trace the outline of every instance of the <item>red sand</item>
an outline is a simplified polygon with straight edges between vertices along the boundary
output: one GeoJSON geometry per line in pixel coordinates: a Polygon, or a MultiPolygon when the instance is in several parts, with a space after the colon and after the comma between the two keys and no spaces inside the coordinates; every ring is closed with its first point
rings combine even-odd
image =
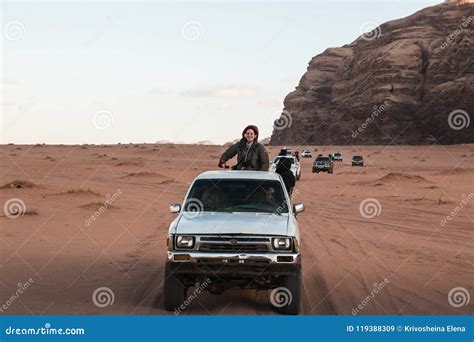
{"type": "MultiPolygon", "coordinates": [[[[25,203],[27,215],[16,218],[0,217],[0,306],[9,303],[1,314],[168,314],[163,309],[163,278],[166,249],[166,233],[173,216],[168,210],[170,202],[181,202],[190,182],[200,172],[216,168],[217,158],[225,148],[219,146],[160,145],[63,146],[36,146],[2,145],[0,187],[15,180],[25,180],[37,185],[29,188],[0,188],[1,205],[11,198],[19,198],[25,203]],[[92,294],[98,287],[108,287],[114,292],[114,303],[101,309],[92,303],[92,294]],[[30,277],[34,282],[12,301],[19,285],[25,284],[30,277]],[[93,210],[108,200],[110,205],[96,215],[93,210]]],[[[323,147],[312,154],[342,151],[344,163],[336,163],[334,174],[311,174],[312,159],[302,159],[302,176],[293,201],[305,203],[306,211],[298,216],[302,235],[303,269],[303,314],[351,314],[354,308],[365,303],[358,314],[474,314],[474,302],[458,308],[449,305],[448,294],[453,287],[465,287],[474,297],[473,238],[474,199],[442,226],[442,222],[474,188],[474,145],[453,146],[419,146],[323,147]],[[360,202],[368,198],[376,198],[381,206],[380,215],[365,219],[359,211],[360,202]],[[364,168],[350,167],[350,156],[361,153],[367,161],[364,168]],[[389,280],[371,300],[365,301],[377,283],[389,280]]],[[[219,297],[206,292],[198,296],[183,314],[273,314],[268,291],[228,291],[219,297]]],[[[279,147],[268,148],[273,158],[279,151],[279,147]]]]}

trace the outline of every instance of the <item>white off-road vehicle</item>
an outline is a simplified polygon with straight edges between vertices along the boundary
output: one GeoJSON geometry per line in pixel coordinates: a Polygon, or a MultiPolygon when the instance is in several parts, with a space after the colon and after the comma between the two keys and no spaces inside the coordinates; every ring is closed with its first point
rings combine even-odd
{"type": "Polygon", "coordinates": [[[165,309],[171,311],[183,306],[189,288],[207,282],[206,289],[212,293],[219,294],[230,288],[253,289],[271,289],[270,301],[281,313],[298,314],[300,309],[301,285],[301,270],[300,237],[296,214],[305,210],[303,204],[292,205],[280,175],[271,172],[255,171],[209,171],[201,174],[192,183],[182,204],[172,204],[169,209],[178,215],[169,227],[167,258],[164,283],[165,309]]]}

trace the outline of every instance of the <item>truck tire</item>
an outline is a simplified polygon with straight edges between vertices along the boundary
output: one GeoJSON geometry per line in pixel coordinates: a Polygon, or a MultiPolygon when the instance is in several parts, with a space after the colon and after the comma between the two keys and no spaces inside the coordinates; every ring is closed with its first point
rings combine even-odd
{"type": "Polygon", "coordinates": [[[177,308],[184,303],[187,290],[184,284],[182,276],[174,274],[172,268],[171,263],[167,262],[165,267],[164,284],[164,302],[165,310],[169,311],[173,311],[177,308]]]}
{"type": "Polygon", "coordinates": [[[277,308],[278,312],[282,314],[291,315],[297,315],[300,313],[301,291],[301,269],[298,267],[297,271],[293,274],[284,276],[281,283],[282,287],[288,291],[291,295],[288,305],[281,307],[277,308]]]}

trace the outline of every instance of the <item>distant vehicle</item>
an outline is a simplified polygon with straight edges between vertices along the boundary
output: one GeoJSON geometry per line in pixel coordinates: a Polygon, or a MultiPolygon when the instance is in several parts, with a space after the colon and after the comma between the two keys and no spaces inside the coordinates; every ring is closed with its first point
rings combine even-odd
{"type": "Polygon", "coordinates": [[[295,156],[289,156],[291,155],[283,156],[280,155],[276,157],[271,166],[270,169],[271,172],[275,172],[278,164],[281,160],[283,158],[289,158],[291,161],[291,170],[295,176],[296,180],[299,180],[301,176],[301,167],[300,163],[295,156]]]}
{"type": "Polygon", "coordinates": [[[362,156],[358,155],[352,157],[352,166],[364,166],[364,160],[362,156]]]}
{"type": "Polygon", "coordinates": [[[329,172],[327,173],[332,174],[334,165],[330,154],[328,157],[318,156],[315,160],[313,164],[312,171],[314,173],[325,172],[329,172]]]}
{"type": "Polygon", "coordinates": [[[343,161],[343,157],[341,153],[340,152],[336,152],[332,154],[332,160],[334,161],[338,161],[342,162],[343,161]]]}
{"type": "Polygon", "coordinates": [[[303,150],[301,154],[302,157],[305,158],[312,158],[312,153],[308,150],[303,150]]]}
{"type": "Polygon", "coordinates": [[[286,150],[288,155],[290,155],[292,152],[292,148],[290,147],[284,146],[286,147],[282,148],[286,150]]]}

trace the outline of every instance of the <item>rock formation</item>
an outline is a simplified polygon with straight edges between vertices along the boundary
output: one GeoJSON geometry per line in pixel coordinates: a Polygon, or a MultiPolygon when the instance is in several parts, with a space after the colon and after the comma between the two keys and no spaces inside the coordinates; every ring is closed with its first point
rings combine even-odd
{"type": "Polygon", "coordinates": [[[372,31],[361,36],[352,43],[338,48],[329,48],[311,60],[307,69],[295,90],[286,96],[282,116],[275,123],[271,141],[271,145],[296,144],[338,144],[342,145],[371,144],[443,144],[474,143],[474,123],[469,123],[474,116],[474,79],[473,50],[474,4],[462,4],[449,2],[426,8],[408,17],[384,23],[372,31]]]}

